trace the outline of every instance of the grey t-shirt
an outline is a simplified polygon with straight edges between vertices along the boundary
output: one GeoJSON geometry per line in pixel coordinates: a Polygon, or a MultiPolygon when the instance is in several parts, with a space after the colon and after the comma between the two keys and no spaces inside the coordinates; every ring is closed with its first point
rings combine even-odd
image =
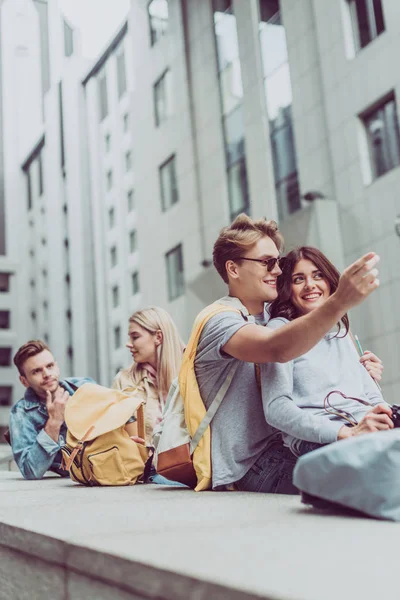
{"type": "MultiPolygon", "coordinates": [[[[233,483],[243,477],[267,447],[275,430],[267,424],[264,415],[260,391],[257,384],[254,364],[235,359],[220,350],[239,329],[254,321],[246,321],[242,315],[231,312],[222,312],[211,318],[203,329],[198,345],[195,362],[195,372],[203,402],[208,408],[226,378],[229,369],[233,361],[237,362],[237,368],[229,388],[211,424],[212,480],[213,488],[233,483]]],[[[255,317],[256,324],[265,325],[269,318],[266,306],[263,314],[255,317]]]]}

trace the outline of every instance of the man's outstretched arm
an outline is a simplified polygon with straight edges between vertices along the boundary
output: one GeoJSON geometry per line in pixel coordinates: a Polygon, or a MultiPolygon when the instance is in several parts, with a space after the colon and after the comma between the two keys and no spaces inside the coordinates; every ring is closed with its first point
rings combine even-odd
{"type": "Polygon", "coordinates": [[[283,363],[298,357],[307,352],[319,342],[322,338],[349,310],[364,301],[379,285],[378,272],[375,266],[380,258],[374,253],[368,253],[346,269],[341,276],[337,290],[326,301],[323,305],[310,313],[294,320],[278,330],[270,330],[266,327],[250,324],[242,328],[230,338],[223,348],[224,352],[235,358],[248,362],[262,363],[277,362],[283,363]]]}

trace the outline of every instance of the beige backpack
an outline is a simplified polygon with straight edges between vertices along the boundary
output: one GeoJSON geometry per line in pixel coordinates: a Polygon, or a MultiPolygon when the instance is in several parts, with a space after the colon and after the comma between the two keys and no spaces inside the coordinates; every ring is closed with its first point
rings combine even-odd
{"type": "Polygon", "coordinates": [[[68,401],[65,412],[65,420],[68,428],[66,443],[62,448],[64,467],[69,473],[72,480],[78,483],[89,486],[110,486],[133,485],[143,476],[149,453],[145,445],[134,442],[129,436],[124,427],[129,418],[137,412],[138,436],[144,439],[144,413],[142,400],[133,394],[129,395],[94,384],[87,383],[80,387],[68,401]]]}

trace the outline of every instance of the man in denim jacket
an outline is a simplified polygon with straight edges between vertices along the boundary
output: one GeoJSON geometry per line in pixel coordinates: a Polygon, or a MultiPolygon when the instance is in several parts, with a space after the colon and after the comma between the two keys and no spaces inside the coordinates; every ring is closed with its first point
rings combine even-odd
{"type": "Polygon", "coordinates": [[[62,476],[68,476],[67,472],[60,467],[62,458],[60,448],[65,442],[67,428],[64,419],[65,406],[69,398],[79,386],[85,383],[94,382],[89,378],[70,378],[60,381],[60,371],[58,365],[46,344],[38,339],[26,343],[18,350],[14,358],[14,364],[18,368],[21,383],[27,388],[24,397],[13,406],[10,416],[10,437],[14,458],[22,474],[25,479],[40,479],[49,470],[57,473],[62,476]]]}

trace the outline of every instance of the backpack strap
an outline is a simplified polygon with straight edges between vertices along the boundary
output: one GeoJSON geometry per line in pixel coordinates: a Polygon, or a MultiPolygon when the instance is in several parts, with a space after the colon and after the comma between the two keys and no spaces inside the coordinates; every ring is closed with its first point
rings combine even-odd
{"type": "Polygon", "coordinates": [[[229,369],[228,374],[224,382],[218,391],[216,396],[209,407],[205,416],[198,427],[192,439],[190,446],[190,453],[192,454],[197,447],[205,431],[214,417],[228,390],[239,364],[238,360],[234,359],[229,369]]]}

